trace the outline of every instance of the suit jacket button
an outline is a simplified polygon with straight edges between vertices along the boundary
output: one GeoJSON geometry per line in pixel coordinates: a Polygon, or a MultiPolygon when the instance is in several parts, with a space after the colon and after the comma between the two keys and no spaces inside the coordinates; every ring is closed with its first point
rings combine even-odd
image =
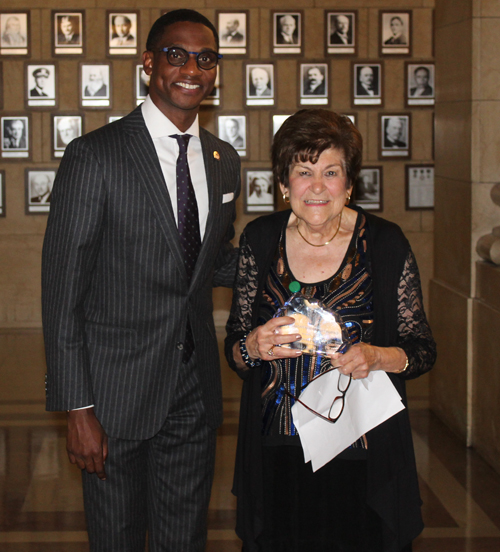
{"type": "Polygon", "coordinates": [[[177,346],[176,344],[178,350],[183,350],[184,346],[183,343],[179,342],[178,344],[177,342],[177,346]]]}

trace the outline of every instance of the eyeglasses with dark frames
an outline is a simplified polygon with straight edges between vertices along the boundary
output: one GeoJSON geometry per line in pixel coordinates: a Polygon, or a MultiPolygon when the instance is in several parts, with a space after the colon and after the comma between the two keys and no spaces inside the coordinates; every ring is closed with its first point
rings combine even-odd
{"type": "MultiPolygon", "coordinates": [[[[339,371],[339,378],[337,384],[337,388],[340,394],[334,398],[327,415],[326,416],[316,411],[286,390],[285,393],[318,417],[330,423],[334,423],[338,421],[344,411],[346,394],[350,386],[352,379],[352,373],[348,376],[343,374],[339,371]]],[[[328,373],[340,367],[332,367],[311,379],[308,385],[328,373]]],[[[307,385],[299,389],[301,392],[307,385]]]]}
{"type": "Polygon", "coordinates": [[[168,62],[173,66],[179,67],[185,65],[189,59],[189,55],[195,55],[197,64],[200,69],[207,70],[213,69],[217,66],[218,62],[223,56],[223,55],[211,50],[209,50],[202,52],[191,52],[179,47],[163,47],[160,51],[165,52],[168,62]]]}

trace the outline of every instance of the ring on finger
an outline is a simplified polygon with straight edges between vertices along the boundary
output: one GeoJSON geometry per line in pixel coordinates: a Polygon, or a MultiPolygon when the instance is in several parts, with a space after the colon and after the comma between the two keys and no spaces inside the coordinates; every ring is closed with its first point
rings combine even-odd
{"type": "Polygon", "coordinates": [[[267,353],[269,356],[273,356],[274,354],[273,350],[275,346],[274,344],[273,344],[267,353]]]}

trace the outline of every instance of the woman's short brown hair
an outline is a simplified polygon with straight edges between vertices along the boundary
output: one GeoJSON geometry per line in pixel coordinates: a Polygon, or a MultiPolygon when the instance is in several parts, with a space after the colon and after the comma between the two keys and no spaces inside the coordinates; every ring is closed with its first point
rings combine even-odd
{"type": "Polygon", "coordinates": [[[333,148],[343,151],[347,181],[347,187],[352,186],[358,177],[362,162],[362,150],[363,144],[361,134],[348,117],[325,109],[316,108],[300,110],[284,122],[274,137],[271,153],[273,176],[276,184],[280,183],[288,188],[290,169],[298,162],[307,162],[316,163],[322,152],[327,149],[333,148]]]}

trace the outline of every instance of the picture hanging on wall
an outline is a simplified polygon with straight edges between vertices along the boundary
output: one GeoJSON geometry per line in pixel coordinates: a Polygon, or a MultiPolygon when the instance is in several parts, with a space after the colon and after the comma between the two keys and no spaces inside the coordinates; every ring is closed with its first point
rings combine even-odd
{"type": "Polygon", "coordinates": [[[52,11],[53,21],[53,29],[54,55],[84,55],[84,11],[67,11],[63,12],[57,11],[52,11]]]}
{"type": "Polygon", "coordinates": [[[245,68],[246,74],[246,104],[249,106],[270,106],[274,105],[275,90],[274,69],[274,64],[247,64],[245,68]]]}
{"type": "Polygon", "coordinates": [[[47,214],[50,210],[50,205],[52,189],[56,174],[56,169],[38,168],[25,169],[25,186],[26,208],[26,214],[47,214]]]}
{"type": "Polygon", "coordinates": [[[356,33],[357,11],[341,12],[337,12],[325,11],[326,39],[326,54],[335,54],[352,55],[356,54],[356,33]]]}
{"type": "Polygon", "coordinates": [[[434,208],[434,164],[422,164],[420,165],[406,165],[406,210],[429,210],[434,208]]]}
{"type": "Polygon", "coordinates": [[[351,198],[354,203],[363,207],[364,209],[372,211],[381,211],[383,208],[382,197],[383,199],[383,170],[382,166],[364,166],[361,170],[359,175],[353,188],[353,197],[351,198]]]}
{"type": "Polygon", "coordinates": [[[57,106],[56,90],[57,74],[56,64],[40,64],[25,63],[25,106],[31,108],[53,108],[57,106]]]}
{"type": "Polygon", "coordinates": [[[10,116],[1,116],[2,147],[1,154],[3,159],[21,159],[25,160],[30,157],[30,118],[27,116],[21,116],[14,115],[10,116]]]}
{"type": "Polygon", "coordinates": [[[432,107],[435,103],[435,67],[434,63],[414,63],[406,62],[406,106],[417,106],[432,107]]]}
{"type": "Polygon", "coordinates": [[[52,124],[53,132],[53,157],[58,158],[62,157],[67,145],[74,139],[81,136],[83,133],[83,117],[78,114],[62,114],[53,116],[52,124]]]}
{"type": "Polygon", "coordinates": [[[247,55],[248,33],[248,10],[241,10],[239,11],[217,11],[216,14],[220,44],[219,52],[224,55],[247,55]]]}
{"type": "Polygon", "coordinates": [[[30,40],[29,31],[29,11],[9,11],[0,13],[0,55],[5,56],[27,56],[29,53],[29,44],[30,40]]]}
{"type": "Polygon", "coordinates": [[[244,213],[251,214],[271,212],[275,211],[275,194],[272,171],[268,169],[244,169],[245,194],[244,195],[244,213]]]}
{"type": "Polygon", "coordinates": [[[213,105],[220,106],[221,75],[221,66],[218,64],[216,68],[217,73],[215,82],[214,87],[209,95],[202,101],[202,105],[213,105]]]}
{"type": "Polygon", "coordinates": [[[380,55],[411,55],[411,19],[412,11],[388,11],[384,12],[380,11],[379,16],[380,55]]]}
{"type": "Polygon", "coordinates": [[[271,143],[274,136],[279,129],[287,118],[289,118],[292,114],[288,113],[290,114],[273,114],[272,117],[272,132],[271,143]]]}
{"type": "Polygon", "coordinates": [[[146,98],[149,92],[150,76],[144,72],[142,64],[137,64],[134,68],[135,94],[134,98],[136,105],[140,105],[146,98]]]}
{"type": "Polygon", "coordinates": [[[411,134],[410,132],[411,114],[402,114],[379,115],[380,141],[380,158],[410,158],[410,148],[411,144],[410,140],[411,134]]]}
{"type": "Polygon", "coordinates": [[[273,11],[272,14],[273,19],[272,34],[273,53],[278,55],[287,54],[301,55],[302,51],[303,41],[302,20],[303,22],[302,12],[291,12],[273,11]]]}
{"type": "Polygon", "coordinates": [[[107,63],[95,63],[93,64],[81,63],[80,82],[81,97],[80,100],[81,107],[90,108],[109,108],[111,105],[111,93],[110,89],[111,83],[111,64],[107,63]]]}
{"type": "Polygon", "coordinates": [[[138,51],[139,11],[133,11],[123,12],[107,11],[107,28],[106,28],[108,39],[108,55],[115,56],[124,56],[129,55],[136,56],[138,51]]]}
{"type": "Polygon", "coordinates": [[[324,105],[328,104],[328,65],[325,63],[301,63],[297,72],[300,80],[299,86],[300,92],[300,105],[324,105]]]}
{"type": "Polygon", "coordinates": [[[358,114],[352,113],[343,113],[344,116],[350,119],[350,120],[356,127],[357,115],[358,114]]]}
{"type": "Polygon", "coordinates": [[[383,106],[382,75],[382,63],[362,62],[357,62],[352,64],[352,73],[353,77],[352,84],[352,102],[353,106],[362,105],[366,105],[383,106]]]}
{"type": "Polygon", "coordinates": [[[246,116],[241,114],[236,114],[232,115],[218,115],[218,137],[227,142],[233,146],[240,156],[245,157],[247,154],[247,149],[246,116]]]}
{"type": "Polygon", "coordinates": [[[5,171],[1,170],[0,171],[0,217],[5,217],[6,213],[5,189],[5,171]]]}

